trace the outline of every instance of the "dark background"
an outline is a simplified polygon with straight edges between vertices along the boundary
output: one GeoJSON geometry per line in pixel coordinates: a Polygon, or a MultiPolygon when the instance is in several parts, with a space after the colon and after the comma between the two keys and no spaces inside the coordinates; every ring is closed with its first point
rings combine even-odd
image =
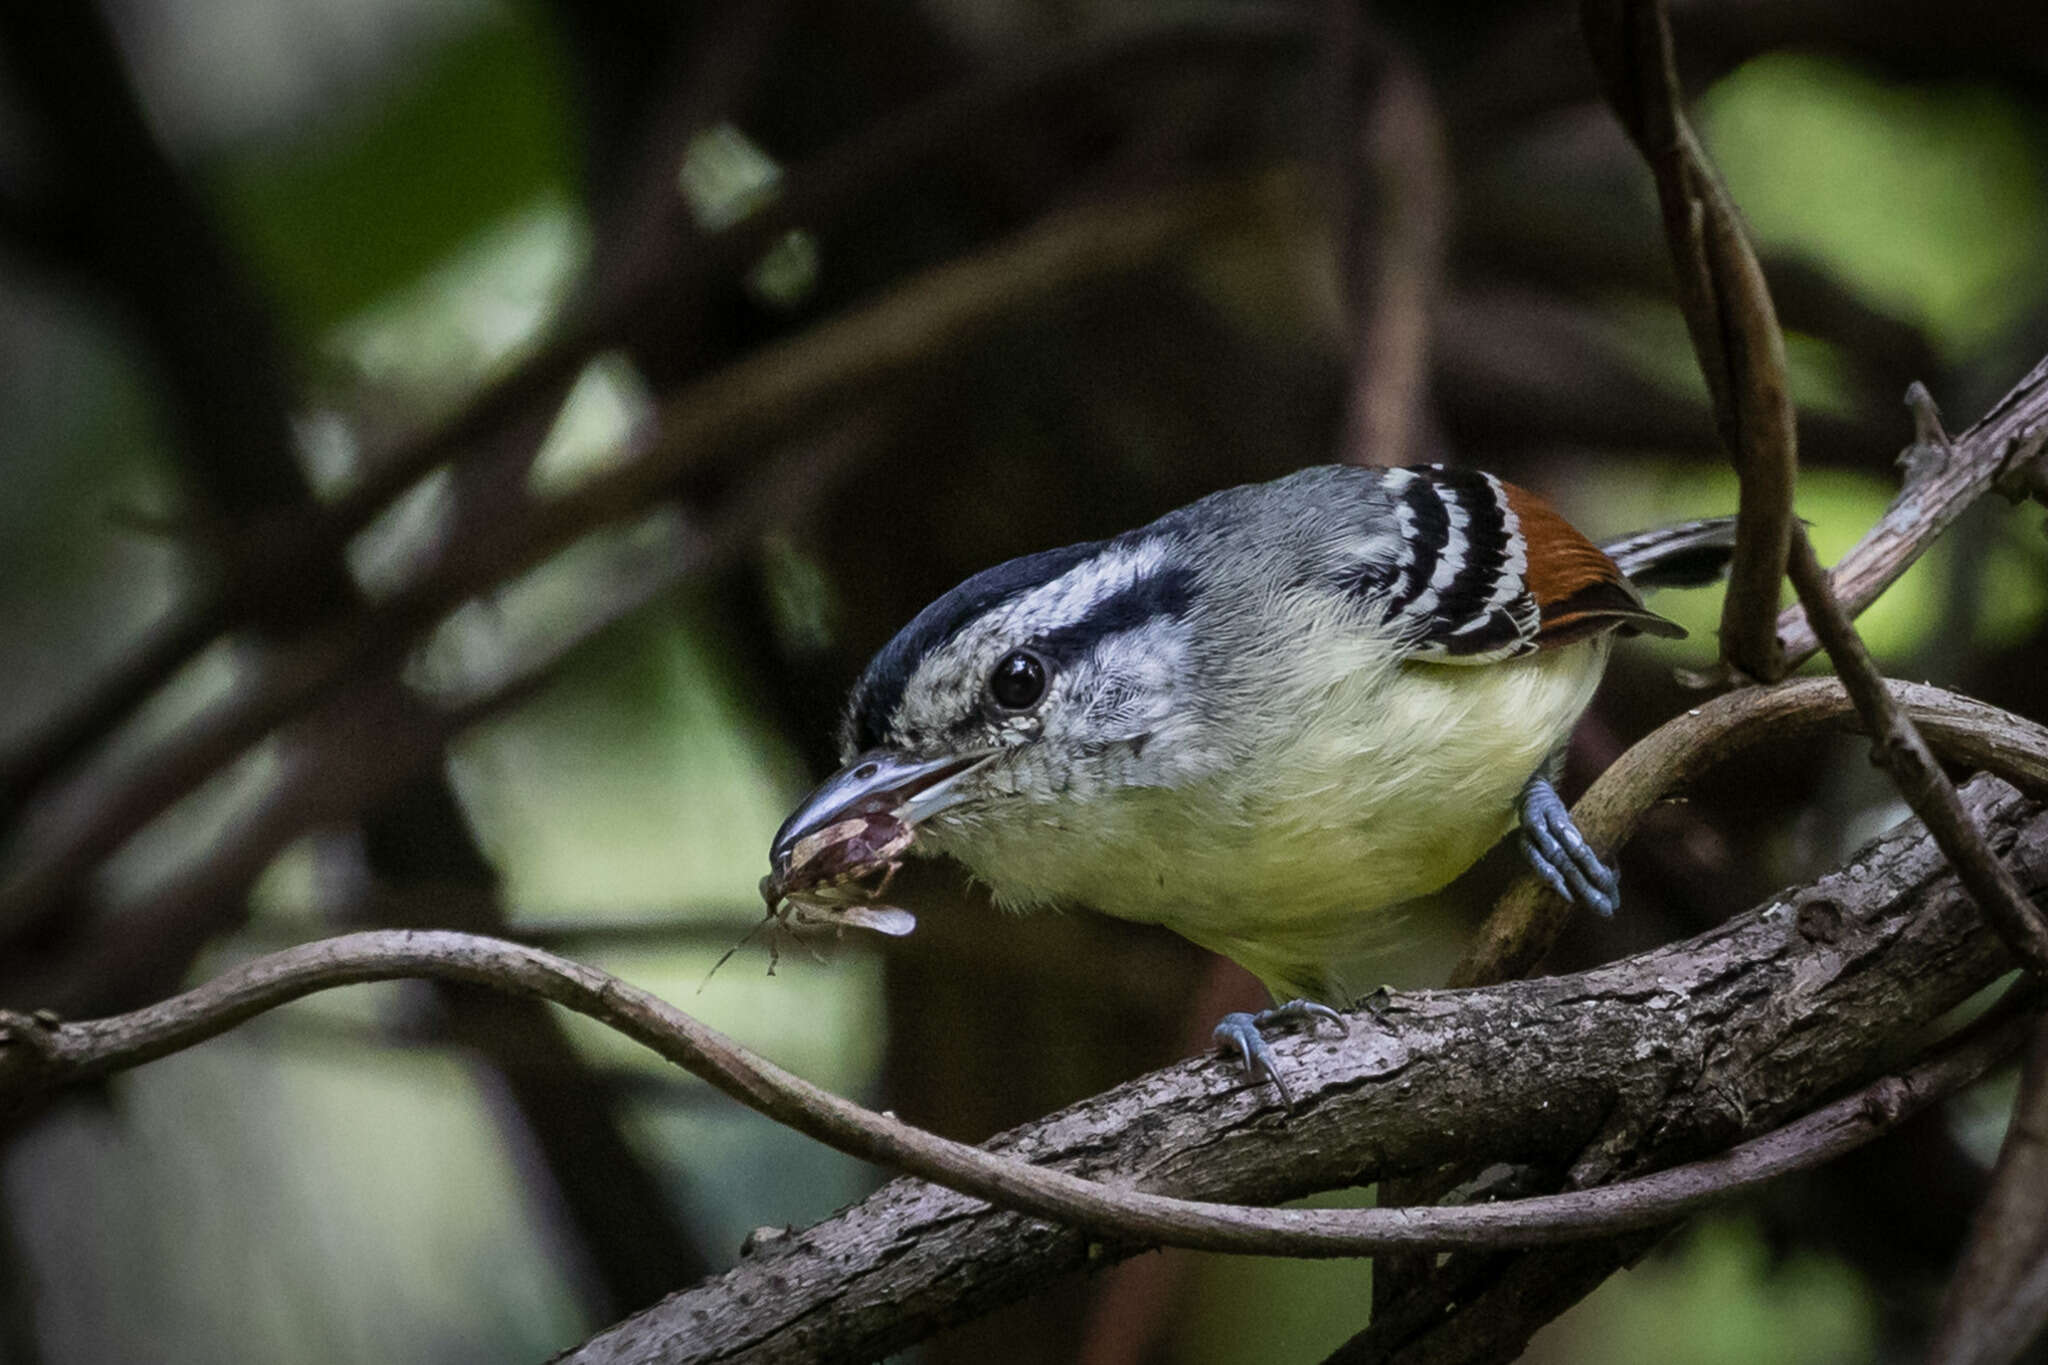
{"type": "MultiPolygon", "coordinates": [[[[1335,458],[1474,462],[1549,494],[1595,536],[1734,506],[1677,312],[1647,174],[1597,99],[1568,6],[761,3],[133,0],[0,9],[0,856],[0,1005],[90,1015],[134,1006],[251,953],[359,924],[438,924],[518,932],[646,984],[815,1081],[973,1139],[1201,1048],[1213,1018],[1257,988],[1178,940],[1081,915],[1002,917],[941,869],[907,879],[922,925],[904,942],[744,949],[705,985],[706,972],[759,915],[751,890],[786,806],[829,766],[837,702],[865,657],[932,595],[1001,557],[1125,529],[1211,489],[1335,458]],[[128,763],[259,685],[265,664],[334,638],[420,579],[449,586],[434,612],[204,765],[179,801],[22,895],[71,815],[127,790],[128,763]],[[665,420],[688,456],[552,558],[520,508],[632,459],[665,420]],[[396,451],[454,464],[332,549],[309,530],[396,451]],[[908,357],[825,384],[790,356],[830,323],[855,361],[899,343],[908,357]],[[963,325],[915,342],[938,266],[986,298],[963,325]],[[754,405],[737,437],[685,425],[727,400],[754,405]]],[[[752,1117],[599,1031],[457,988],[416,985],[331,994],[0,1129],[0,1361],[533,1360],[731,1260],[749,1228],[817,1219],[881,1177],[752,1117]]],[[[1747,3],[1676,5],[1676,45],[1703,138],[1751,221],[1791,344],[1804,471],[1799,502],[1824,559],[1840,554],[1886,505],[1916,378],[1965,426],[2048,348],[2048,9],[1999,3],[1747,3]]],[[[1908,1359],[1949,1267],[2003,1120],[2009,1078],[1830,1169],[1695,1225],[1536,1339],[1533,1360],[1702,1362],[1908,1359]]],[[[1624,859],[1625,913],[1576,925],[1551,962],[1560,970],[1684,935],[1834,861],[1902,812],[1848,742],[1742,761],[1660,816],[1624,859]]],[[[930,1344],[929,1360],[1316,1360],[1364,1321],[1369,1268],[1152,1255],[930,1344]]],[[[1886,670],[2048,717],[2048,576],[2039,513],[1982,505],[1864,620],[1886,670]]],[[[1660,601],[1696,638],[1624,647],[1573,752],[1572,787],[1690,699],[1673,670],[1710,661],[1717,594],[1660,601]]],[[[1387,981],[1438,982],[1507,866],[1497,858],[1389,942],[1387,981]]]]}

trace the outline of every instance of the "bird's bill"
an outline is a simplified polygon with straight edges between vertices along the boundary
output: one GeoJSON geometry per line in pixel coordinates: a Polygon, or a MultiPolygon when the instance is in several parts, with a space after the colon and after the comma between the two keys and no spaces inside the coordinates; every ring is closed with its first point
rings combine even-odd
{"type": "Polygon", "coordinates": [[[919,760],[884,749],[873,749],[861,754],[818,786],[784,822],[771,845],[771,863],[778,872],[786,868],[798,842],[836,825],[862,817],[884,816],[911,828],[966,798],[956,781],[988,761],[995,753],[987,750],[919,760]]]}

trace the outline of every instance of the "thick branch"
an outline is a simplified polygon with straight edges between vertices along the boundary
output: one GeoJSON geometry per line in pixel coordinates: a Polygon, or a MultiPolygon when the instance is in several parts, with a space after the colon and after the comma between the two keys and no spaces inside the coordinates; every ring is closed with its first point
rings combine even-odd
{"type": "MultiPolygon", "coordinates": [[[[1103,1180],[1202,1199],[1274,1200],[1452,1160],[1569,1163],[1576,1152],[1619,1125],[1658,1135],[1641,1149],[1678,1160],[1771,1125],[1857,1076],[1953,989],[1990,981],[2009,961],[1958,894],[1933,843],[1910,829],[1857,856],[1848,869],[1686,944],[1572,978],[1513,983],[1471,993],[1399,995],[1347,1042],[1297,1040],[1283,1050],[1303,1103],[1286,1119],[1211,1063],[1161,1073],[1001,1139],[995,1146],[1103,1180]]],[[[879,1357],[946,1323],[1008,1301],[1061,1275],[1135,1248],[1090,1246],[1089,1238],[912,1182],[896,1182],[856,1208],[761,1251],[724,1277],[674,1298],[589,1343],[575,1358],[584,1361],[812,1359],[827,1341],[848,1360],[879,1357]]],[[[2048,885],[2048,823],[2031,804],[1987,782],[1972,789],[1987,818],[2017,844],[2031,885],[2048,885]]],[[[1448,1210],[1399,1210],[1417,1220],[1448,1210]]]]}

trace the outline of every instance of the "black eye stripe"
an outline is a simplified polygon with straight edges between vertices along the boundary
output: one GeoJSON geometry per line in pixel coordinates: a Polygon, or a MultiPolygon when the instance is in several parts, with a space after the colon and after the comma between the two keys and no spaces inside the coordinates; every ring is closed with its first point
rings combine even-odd
{"type": "Polygon", "coordinates": [[[1034,638],[1033,647],[1049,661],[1066,665],[1083,655],[1108,636],[1136,629],[1158,618],[1182,619],[1187,613],[1194,597],[1195,575],[1191,569],[1173,567],[1154,570],[1099,602],[1080,620],[1034,638]]]}

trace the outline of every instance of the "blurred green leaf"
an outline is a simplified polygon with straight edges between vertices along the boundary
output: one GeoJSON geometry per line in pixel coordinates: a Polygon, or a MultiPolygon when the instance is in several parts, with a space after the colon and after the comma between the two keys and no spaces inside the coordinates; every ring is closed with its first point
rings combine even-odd
{"type": "Polygon", "coordinates": [[[1661,1365],[1815,1365],[1871,1359],[1876,1336],[1871,1307],[1859,1277],[1837,1262],[1807,1253],[1775,1261],[1753,1223],[1723,1215],[1698,1222],[1666,1253],[1611,1279],[1570,1312],[1538,1333],[1524,1359],[1537,1365],[1593,1365],[1654,1360],[1661,1365]]]}
{"type": "Polygon", "coordinates": [[[417,276],[483,227],[546,192],[567,198],[573,187],[573,160],[560,74],[542,28],[498,18],[452,39],[390,90],[295,141],[252,149],[213,166],[210,180],[227,219],[301,336],[315,337],[388,291],[417,276]]]}
{"type": "MultiPolygon", "coordinates": [[[[1705,403],[1709,396],[1681,313],[1668,302],[1631,295],[1608,304],[1619,353],[1638,373],[1675,395],[1705,403]]],[[[1851,387],[1848,367],[1839,349],[1822,339],[1796,332],[1785,334],[1788,375],[1795,404],[1800,411],[1852,417],[1860,412],[1860,400],[1851,387]]]]}
{"type": "MultiPolygon", "coordinates": [[[[1582,514],[1581,525],[1597,538],[1690,518],[1733,514],[1737,505],[1737,480],[1731,467],[1640,459],[1615,463],[1602,471],[1597,505],[1571,509],[1582,514]]],[[[1800,472],[1796,509],[1809,523],[1809,532],[1822,563],[1833,564],[1883,515],[1897,487],[1878,477],[1845,470],[1809,469],[1800,472]]],[[[1953,564],[1949,544],[1939,542],[1857,620],[1866,642],[1880,663],[1909,657],[1933,629],[1953,564]]],[[[1718,588],[1657,594],[1654,607],[1692,633],[1686,641],[1636,640],[1629,647],[1653,650],[1675,663],[1698,667],[1714,653],[1723,595],[1718,588]]],[[[1780,599],[1793,600],[1788,585],[1780,599]]]]}
{"type": "Polygon", "coordinates": [[[1767,247],[1807,252],[1879,307],[1926,327],[1949,356],[1968,357],[2048,298],[2048,278],[2036,267],[2048,245],[2048,185],[2044,185],[2037,148],[2044,132],[2017,103],[1994,89],[1966,84],[1895,86],[1837,60],[1777,52],[1754,59],[1712,87],[1699,103],[1701,133],[1758,237],[1767,247]]]}
{"type": "MultiPolygon", "coordinates": [[[[1190,1365],[1270,1365],[1274,1362],[1320,1360],[1366,1325],[1371,1305],[1372,1263],[1368,1260],[1297,1261],[1202,1254],[1195,1256],[1194,1284],[1184,1299],[1186,1308],[1173,1340],[1175,1360],[1190,1365]]],[[[1354,1188],[1297,1201],[1296,1208],[1371,1208],[1373,1191],[1354,1188]]]]}

